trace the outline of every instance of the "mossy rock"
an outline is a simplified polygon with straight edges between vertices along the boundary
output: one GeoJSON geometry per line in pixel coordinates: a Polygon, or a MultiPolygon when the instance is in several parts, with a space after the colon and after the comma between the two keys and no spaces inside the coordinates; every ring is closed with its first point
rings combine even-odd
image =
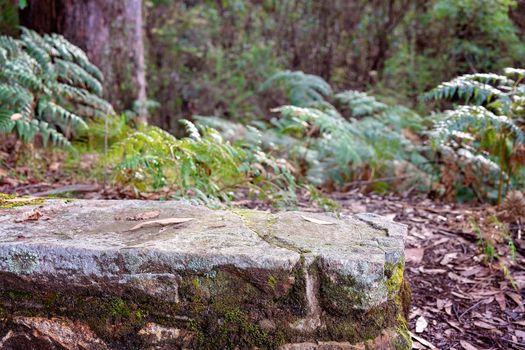
{"type": "MultiPolygon", "coordinates": [[[[408,348],[405,317],[411,297],[403,277],[403,226],[388,222],[383,224],[378,216],[359,218],[316,213],[215,210],[176,202],[126,201],[77,201],[46,200],[39,209],[49,214],[48,220],[16,222],[26,208],[5,209],[0,226],[0,317],[68,318],[87,326],[113,350],[147,348],[143,329],[160,329],[162,339],[173,348],[218,349],[252,348],[273,349],[288,343],[320,341],[346,342],[350,344],[371,344],[387,342],[400,349],[408,348]],[[124,219],[149,211],[159,211],[159,218],[194,218],[184,224],[163,226],[148,225],[138,230],[132,229],[137,223],[124,219]],[[326,226],[315,222],[330,222],[326,226]],[[25,239],[18,239],[22,232],[25,239]]],[[[0,338],[10,330],[8,323],[0,324],[0,338]]]]}

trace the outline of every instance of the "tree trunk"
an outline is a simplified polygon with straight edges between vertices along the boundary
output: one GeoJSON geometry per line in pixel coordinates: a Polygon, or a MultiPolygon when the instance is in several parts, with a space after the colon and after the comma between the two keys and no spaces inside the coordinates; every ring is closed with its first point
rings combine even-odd
{"type": "Polygon", "coordinates": [[[134,104],[138,109],[138,122],[143,123],[147,121],[145,105],[146,99],[146,89],[141,0],[120,0],[116,1],[100,0],[29,0],[28,5],[21,13],[21,24],[41,33],[59,33],[86,52],[90,60],[101,69],[105,77],[104,85],[105,97],[112,103],[116,110],[122,111],[131,108],[134,104]]]}

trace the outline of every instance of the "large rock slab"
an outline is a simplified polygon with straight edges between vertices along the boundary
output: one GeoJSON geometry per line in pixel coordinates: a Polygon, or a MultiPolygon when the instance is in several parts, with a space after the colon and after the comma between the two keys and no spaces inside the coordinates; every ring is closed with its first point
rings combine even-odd
{"type": "MultiPolygon", "coordinates": [[[[378,340],[385,349],[410,349],[403,312],[408,305],[408,290],[403,280],[405,227],[372,214],[338,217],[331,214],[288,212],[273,213],[247,210],[213,210],[180,202],[129,201],[74,201],[48,200],[42,205],[20,207],[2,211],[0,215],[0,319],[0,338],[7,342],[34,324],[43,324],[49,329],[64,329],[61,334],[70,334],[72,329],[87,329],[85,344],[105,345],[110,349],[150,348],[155,349],[189,348],[218,349],[273,348],[294,349],[306,344],[317,344],[315,348],[335,348],[377,348],[378,340]],[[152,223],[133,229],[145,221],[171,218],[192,218],[184,223],[163,225],[152,223]],[[100,338],[100,342],[93,340],[93,334],[100,338]]],[[[31,332],[42,333],[43,325],[31,332]]]]}

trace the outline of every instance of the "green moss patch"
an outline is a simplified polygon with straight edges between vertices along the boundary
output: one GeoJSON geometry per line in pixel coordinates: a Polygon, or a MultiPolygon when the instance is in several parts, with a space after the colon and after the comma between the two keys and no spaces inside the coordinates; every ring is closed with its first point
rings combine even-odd
{"type": "Polygon", "coordinates": [[[8,209],[16,207],[24,206],[29,205],[38,205],[44,203],[45,200],[41,198],[30,198],[18,197],[0,192],[0,209],[8,209]]]}
{"type": "Polygon", "coordinates": [[[385,273],[387,278],[386,285],[388,293],[388,297],[391,298],[395,297],[400,291],[404,278],[403,274],[404,272],[404,262],[400,262],[395,264],[386,264],[385,269],[385,273]]]}
{"type": "MultiPolygon", "coordinates": [[[[120,290],[102,280],[97,283],[104,289],[91,290],[57,284],[52,286],[30,284],[14,274],[0,273],[0,319],[16,316],[66,317],[86,324],[113,349],[146,348],[137,332],[149,322],[183,330],[185,334],[191,334],[189,347],[199,349],[247,349],[251,348],[274,349],[283,344],[315,339],[367,344],[382,336],[385,330],[391,330],[393,337],[382,337],[390,342],[395,349],[409,349],[410,339],[407,332],[404,314],[410,299],[407,284],[402,280],[397,294],[385,303],[366,312],[353,311],[346,314],[324,312],[321,316],[325,328],[321,328],[313,334],[302,334],[289,326],[306,316],[305,281],[303,266],[299,266],[293,271],[240,270],[226,266],[206,272],[181,274],[182,279],[179,284],[180,303],[173,303],[149,296],[137,291],[120,290]]],[[[309,273],[320,275],[316,264],[312,264],[309,273]]],[[[0,323],[0,334],[9,331],[0,323]]],[[[178,340],[173,340],[175,349],[178,340]]]]}

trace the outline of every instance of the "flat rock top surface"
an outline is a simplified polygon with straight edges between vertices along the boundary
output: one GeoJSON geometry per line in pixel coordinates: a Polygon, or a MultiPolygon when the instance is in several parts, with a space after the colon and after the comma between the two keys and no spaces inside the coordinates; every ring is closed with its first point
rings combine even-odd
{"type": "Polygon", "coordinates": [[[214,210],[181,202],[76,200],[72,201],[48,200],[42,205],[0,210],[0,270],[24,274],[35,272],[82,269],[85,274],[109,275],[118,273],[118,268],[109,265],[93,264],[93,260],[119,255],[123,256],[128,273],[140,273],[146,271],[148,263],[160,266],[168,272],[191,269],[205,271],[221,265],[232,265],[241,269],[252,268],[291,270],[303,256],[321,259],[344,274],[355,274],[357,268],[363,274],[369,266],[381,266],[388,262],[395,263],[403,258],[403,240],[406,230],[404,226],[372,214],[338,217],[332,214],[289,212],[274,213],[246,210],[214,210]],[[175,218],[192,218],[188,222],[166,225],[149,221],[175,218]],[[38,220],[29,220],[34,210],[38,211],[38,220]],[[139,224],[144,226],[132,229],[139,224]]]}

